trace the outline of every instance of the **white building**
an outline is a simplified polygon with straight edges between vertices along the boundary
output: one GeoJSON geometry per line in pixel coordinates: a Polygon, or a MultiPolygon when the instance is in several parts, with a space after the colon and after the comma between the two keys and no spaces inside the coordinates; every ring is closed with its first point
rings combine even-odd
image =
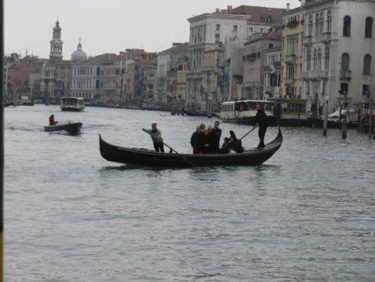
{"type": "MultiPolygon", "coordinates": [[[[280,25],[282,21],[282,16],[285,10],[284,9],[250,6],[240,6],[236,8],[232,8],[232,6],[228,6],[226,10],[217,9],[215,13],[208,13],[199,15],[188,19],[190,26],[190,33],[188,54],[190,71],[187,77],[187,94],[188,104],[194,108],[201,109],[206,109],[207,96],[201,91],[204,89],[202,81],[203,77],[202,69],[204,53],[214,49],[237,37],[241,44],[254,33],[267,33],[273,25],[280,25]]],[[[222,72],[224,68],[216,71],[222,72]]],[[[222,75],[228,76],[227,73],[222,75]]]]}
{"type": "Polygon", "coordinates": [[[342,100],[348,98],[349,107],[359,107],[365,96],[374,92],[375,82],[373,73],[375,65],[374,61],[375,47],[374,30],[375,0],[355,0],[350,1],[336,0],[307,1],[304,4],[305,15],[304,30],[303,70],[302,74],[303,84],[303,97],[309,98],[320,107],[327,98],[329,111],[339,107],[342,100]]]}

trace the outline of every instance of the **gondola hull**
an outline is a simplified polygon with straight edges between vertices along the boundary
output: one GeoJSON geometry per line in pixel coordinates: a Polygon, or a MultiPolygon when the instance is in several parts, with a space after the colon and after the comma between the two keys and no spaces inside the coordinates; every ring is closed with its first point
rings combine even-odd
{"type": "Polygon", "coordinates": [[[265,148],[260,150],[256,149],[247,150],[242,153],[214,154],[189,154],[167,153],[162,153],[151,150],[135,148],[127,148],[113,145],[103,140],[100,134],[99,136],[99,146],[102,157],[108,161],[130,165],[144,166],[149,167],[168,167],[175,168],[192,167],[215,166],[250,166],[263,164],[266,161],[281,147],[283,139],[280,128],[277,137],[271,142],[266,145],[265,148]]]}

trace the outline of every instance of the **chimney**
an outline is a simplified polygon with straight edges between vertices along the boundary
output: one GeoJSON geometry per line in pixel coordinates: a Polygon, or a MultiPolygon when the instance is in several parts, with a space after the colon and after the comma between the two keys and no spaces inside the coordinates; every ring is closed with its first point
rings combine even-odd
{"type": "Polygon", "coordinates": [[[289,11],[290,9],[290,3],[287,3],[287,7],[286,10],[289,11]]]}
{"type": "Polygon", "coordinates": [[[232,14],[232,5],[228,5],[227,8],[228,14],[232,14]]]}
{"type": "Polygon", "coordinates": [[[216,13],[219,13],[220,12],[219,8],[216,8],[216,13]]]}

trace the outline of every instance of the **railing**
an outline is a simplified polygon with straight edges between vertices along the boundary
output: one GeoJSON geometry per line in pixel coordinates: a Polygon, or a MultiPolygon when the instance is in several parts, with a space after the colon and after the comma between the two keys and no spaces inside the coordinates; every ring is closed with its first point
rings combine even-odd
{"type": "Polygon", "coordinates": [[[286,55],[284,59],[285,63],[288,64],[295,64],[296,57],[295,54],[288,54],[290,55],[286,55]]]}
{"type": "Polygon", "coordinates": [[[349,70],[341,70],[340,73],[340,79],[343,80],[350,80],[352,76],[351,73],[353,73],[349,70]]]}

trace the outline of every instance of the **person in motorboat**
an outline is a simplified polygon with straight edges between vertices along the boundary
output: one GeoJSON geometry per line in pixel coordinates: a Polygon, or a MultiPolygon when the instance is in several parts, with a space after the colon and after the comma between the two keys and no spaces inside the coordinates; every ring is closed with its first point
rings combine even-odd
{"type": "Polygon", "coordinates": [[[156,152],[164,152],[164,145],[163,140],[161,136],[161,132],[157,127],[157,123],[153,122],[151,126],[152,127],[151,129],[147,129],[143,128],[142,130],[150,134],[151,138],[153,142],[154,148],[156,152]]]}
{"type": "Polygon", "coordinates": [[[267,116],[262,105],[261,104],[257,104],[256,107],[257,112],[255,118],[255,122],[253,126],[253,128],[254,130],[256,126],[259,126],[258,132],[259,140],[258,149],[262,149],[265,147],[264,140],[267,128],[268,127],[267,116]]]}
{"type": "Polygon", "coordinates": [[[49,116],[49,124],[50,126],[55,125],[59,122],[57,120],[56,122],[53,114],[49,116]]]}

